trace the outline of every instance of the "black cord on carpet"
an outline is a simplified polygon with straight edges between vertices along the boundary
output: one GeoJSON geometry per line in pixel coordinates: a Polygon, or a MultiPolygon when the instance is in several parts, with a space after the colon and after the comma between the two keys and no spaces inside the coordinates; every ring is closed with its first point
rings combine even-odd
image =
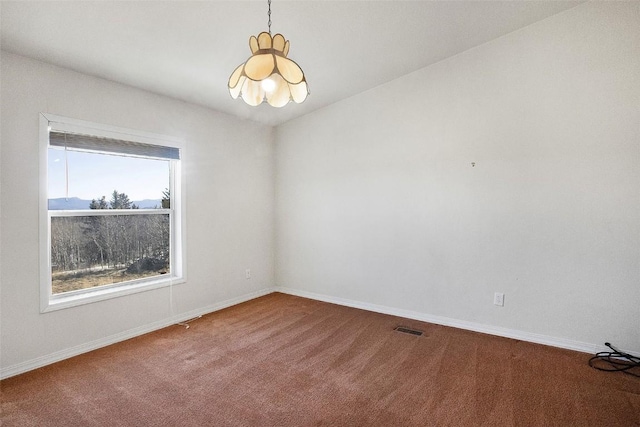
{"type": "Polygon", "coordinates": [[[621,351],[612,346],[610,343],[606,342],[605,345],[611,349],[611,352],[599,352],[589,360],[589,366],[598,370],[610,372],[620,372],[640,378],[640,358],[621,351]]]}

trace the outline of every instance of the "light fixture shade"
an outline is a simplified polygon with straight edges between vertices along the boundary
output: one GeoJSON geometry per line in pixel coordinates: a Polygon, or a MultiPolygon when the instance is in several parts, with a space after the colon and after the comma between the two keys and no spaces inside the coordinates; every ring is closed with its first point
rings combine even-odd
{"type": "Polygon", "coordinates": [[[272,37],[268,32],[262,32],[257,37],[251,36],[249,43],[252,55],[246,62],[238,66],[230,76],[228,85],[231,96],[236,100],[239,96],[249,105],[256,106],[265,101],[273,107],[282,107],[291,101],[298,103],[303,102],[309,93],[308,88],[303,71],[296,63],[287,57],[289,50],[289,42],[280,33],[272,37]]]}

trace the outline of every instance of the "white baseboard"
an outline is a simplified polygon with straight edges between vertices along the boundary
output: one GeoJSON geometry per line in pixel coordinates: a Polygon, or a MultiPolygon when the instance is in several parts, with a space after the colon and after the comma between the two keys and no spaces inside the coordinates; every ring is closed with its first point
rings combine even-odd
{"type": "Polygon", "coordinates": [[[373,304],[315,293],[303,291],[285,287],[276,287],[275,291],[283,293],[321,301],[365,310],[379,313],[402,317],[415,320],[447,326],[483,333],[566,349],[593,354],[600,351],[611,351],[606,346],[554,337],[511,329],[488,325],[418,312],[373,304]]]}
{"type": "Polygon", "coordinates": [[[106,337],[59,351],[17,364],[0,369],[0,379],[4,379],[66,359],[75,356],[132,338],[160,329],[229,307],[244,302],[275,292],[273,288],[266,288],[264,289],[233,298],[208,306],[177,315],[106,337]]]}
{"type": "Polygon", "coordinates": [[[283,287],[272,287],[250,293],[149,324],[40,357],[0,369],[0,379],[4,379],[103,347],[173,325],[272,293],[277,292],[350,307],[446,326],[556,347],[592,354],[601,351],[610,351],[606,346],[499,327],[407,310],[357,301],[283,287]]]}

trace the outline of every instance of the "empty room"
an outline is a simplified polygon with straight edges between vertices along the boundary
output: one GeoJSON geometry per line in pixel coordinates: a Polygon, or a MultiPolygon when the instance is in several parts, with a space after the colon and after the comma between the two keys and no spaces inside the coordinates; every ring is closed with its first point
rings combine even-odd
{"type": "Polygon", "coordinates": [[[640,1],[10,1],[0,0],[0,425],[18,426],[640,426],[640,1]]]}

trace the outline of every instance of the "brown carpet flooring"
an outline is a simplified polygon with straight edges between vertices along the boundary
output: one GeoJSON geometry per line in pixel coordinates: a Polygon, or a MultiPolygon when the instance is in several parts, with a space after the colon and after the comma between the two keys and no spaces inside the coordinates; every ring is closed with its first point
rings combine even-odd
{"type": "Polygon", "coordinates": [[[640,379],[623,374],[598,372],[586,365],[590,355],[384,315],[276,293],[202,317],[186,328],[174,326],[1,381],[2,426],[521,426],[640,426],[640,379]],[[426,335],[417,337],[392,330],[399,324],[423,330],[426,335]]]}

